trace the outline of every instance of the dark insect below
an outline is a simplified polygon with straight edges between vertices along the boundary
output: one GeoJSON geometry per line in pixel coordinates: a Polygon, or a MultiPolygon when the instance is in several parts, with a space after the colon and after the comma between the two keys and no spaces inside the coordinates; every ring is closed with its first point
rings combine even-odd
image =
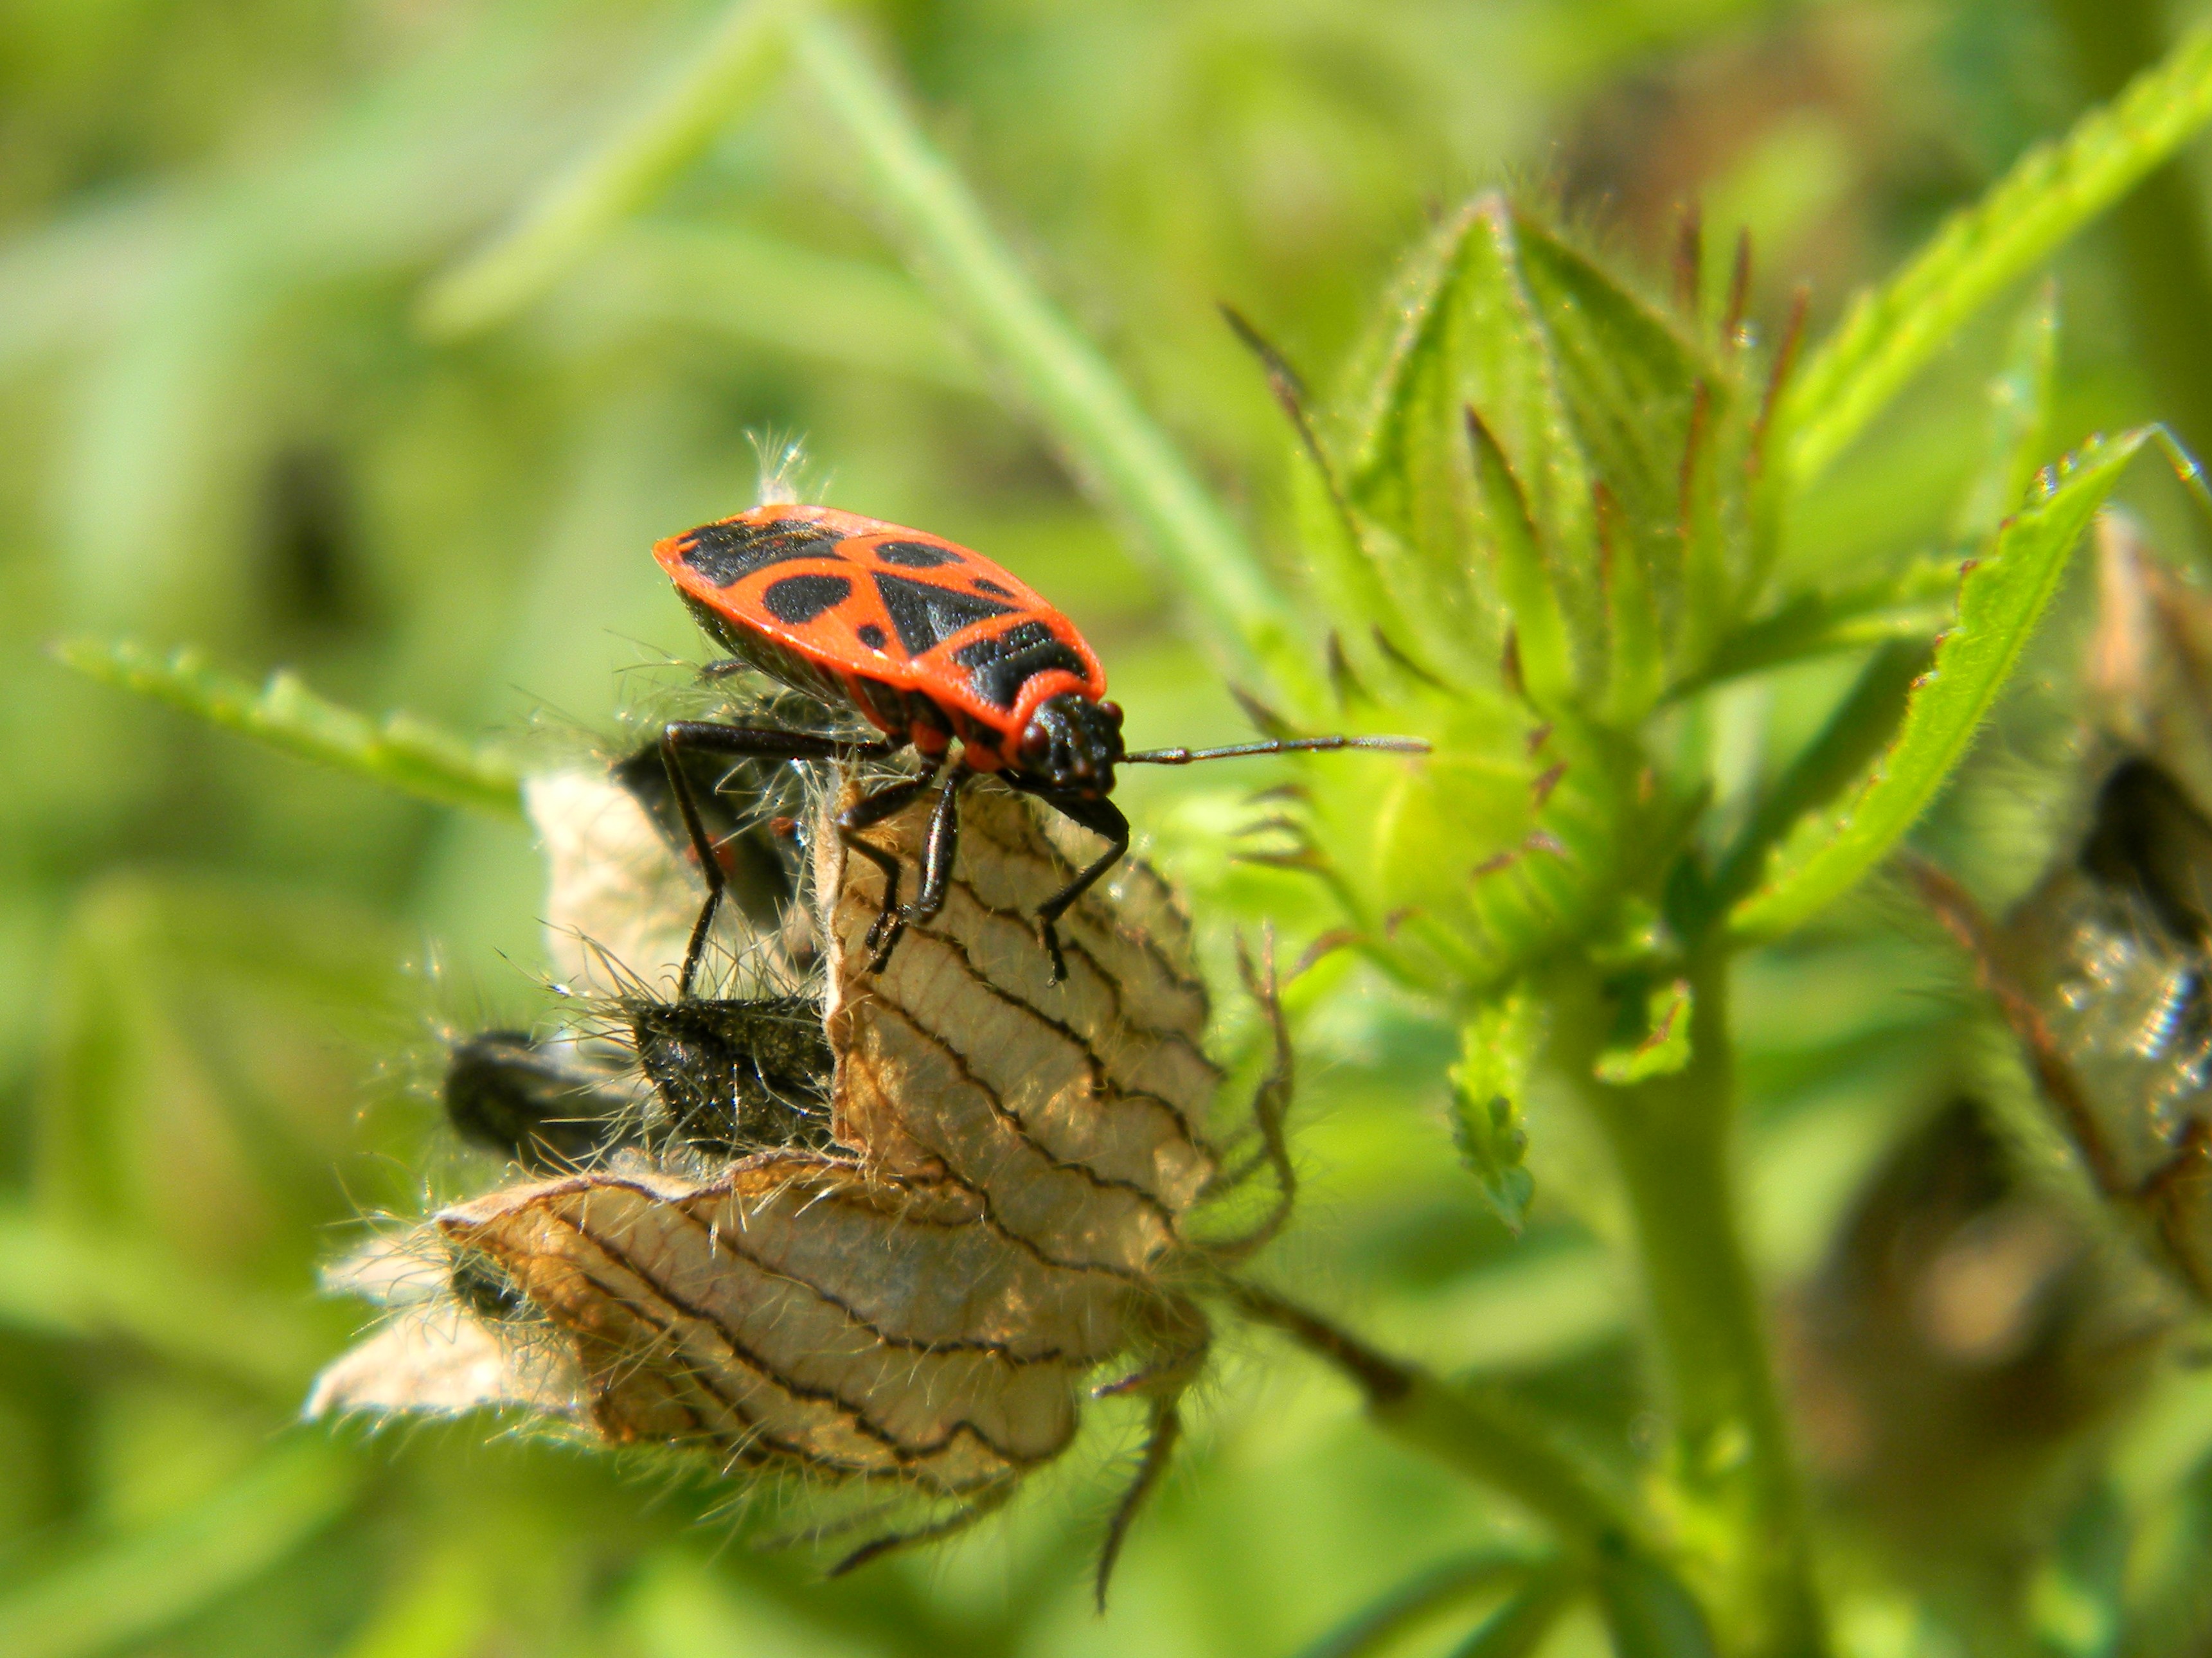
{"type": "Polygon", "coordinates": [[[640,1000],[627,1005],[635,1052],[667,1114],[667,1138],[702,1153],[733,1157],[767,1148],[825,1149],[830,1142],[830,1084],[834,1060],[823,1032],[820,1005],[809,998],[787,997],[750,1000],[640,1000]]]}
{"type": "Polygon", "coordinates": [[[453,1045],[441,1088],[447,1120],[464,1141],[507,1157],[533,1170],[565,1169],[589,1163],[620,1140],[618,1123],[629,1109],[627,1098],[609,1077],[591,1075],[520,1031],[492,1029],[453,1045]]]}

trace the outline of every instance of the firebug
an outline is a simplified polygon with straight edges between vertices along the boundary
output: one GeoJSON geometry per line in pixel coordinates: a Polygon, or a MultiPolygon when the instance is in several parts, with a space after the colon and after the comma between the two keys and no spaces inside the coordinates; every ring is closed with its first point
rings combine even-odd
{"type": "Polygon", "coordinates": [[[875,968],[884,965],[908,920],[933,918],[943,905],[953,872],[960,790],[973,775],[988,774],[1042,800],[1109,842],[1105,852],[1041,907],[1038,919],[1056,980],[1066,976],[1055,922],[1127,849],[1131,827],[1109,798],[1117,764],[1182,764],[1222,757],[1356,748],[1425,753],[1419,740],[1343,736],[1255,742],[1209,749],[1125,750],[1121,708],[1104,698],[1104,669],[1074,625],[1042,597],[983,556],[936,536],[824,507],[774,503],[659,541],[653,553],[707,632],[735,659],[709,673],[750,667],[832,708],[851,709],[883,734],[872,740],[788,729],[699,721],[669,723],[660,744],[668,776],[709,890],[687,951],[679,993],[687,996],[725,884],[685,760],[702,751],[733,759],[852,760],[888,757],[910,744],[925,762],[921,773],[880,786],[835,820],[844,844],[884,871],[884,904],[866,942],[875,968]],[[921,859],[921,890],[912,905],[900,904],[897,860],[857,835],[933,788],[939,791],[921,859]]]}

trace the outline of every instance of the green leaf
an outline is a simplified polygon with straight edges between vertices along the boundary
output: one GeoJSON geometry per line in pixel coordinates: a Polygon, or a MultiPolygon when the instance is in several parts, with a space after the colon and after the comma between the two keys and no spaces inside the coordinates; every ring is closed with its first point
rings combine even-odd
{"type": "Polygon", "coordinates": [[[1721,859],[1693,914],[1684,919],[1683,932],[1694,937],[1714,917],[1741,898],[1758,878],[1768,853],[1801,817],[1823,805],[1858,775],[1894,735],[1914,685],[1928,668],[1933,648],[1929,641],[1893,640],[1878,648],[1820,732],[1763,795],[1747,824],[1721,859]]]}
{"type": "Polygon", "coordinates": [[[1449,1560],[1431,1567],[1387,1594],[1301,1651],[1297,1658],[1364,1658],[1384,1649],[1416,1626],[1486,1591],[1522,1584],[1547,1564],[1523,1554],[1492,1550],[1449,1560]]]}
{"type": "Polygon", "coordinates": [[[1672,322],[1495,192],[1478,197],[1442,233],[1399,305],[1405,319],[1382,371],[1349,487],[1352,503],[1404,550],[1384,564],[1400,606],[1423,630],[1430,655],[1486,677],[1500,642],[1499,612],[1510,628],[1529,700],[1549,714],[1576,702],[1616,728],[1634,724],[1656,701],[1667,683],[1693,672],[1748,592],[1749,554],[1741,459],[1747,440],[1733,372],[1704,358],[1672,322]]]}
{"type": "Polygon", "coordinates": [[[324,1442],[304,1439],[276,1450],[210,1498],[173,1519],[56,1564],[0,1598],[0,1649],[13,1658],[84,1658],[157,1633],[257,1577],[293,1553],[351,1504],[360,1480],[354,1467],[324,1442]]]}
{"type": "Polygon", "coordinates": [[[2041,457],[2050,452],[2049,429],[2055,387],[2058,339],[2058,319],[2056,282],[2047,280],[2014,321],[2003,368],[1990,383],[1990,430],[1985,460],[1961,502],[1951,532],[1961,541],[1978,539],[1995,531],[2006,510],[2026,497],[2041,457]]]}
{"type": "Polygon", "coordinates": [[[434,336],[452,338],[487,328],[507,318],[542,295],[617,222],[636,210],[703,152],[712,139],[776,81],[784,55],[783,5],[776,0],[740,0],[727,8],[702,41],[688,43],[653,89],[620,126],[549,181],[489,244],[434,280],[422,296],[422,325],[434,336]]]}
{"type": "Polygon", "coordinates": [[[1771,859],[1763,884],[1735,908],[1730,929],[1743,938],[1771,938],[1802,925],[1866,876],[1903,837],[1957,766],[2056,591],[2071,552],[2129,462],[2155,433],[2146,427],[2088,444],[2045,477],[2042,496],[2008,520],[1995,539],[1993,554],[1970,567],[1960,586],[1957,623],[1939,643],[1935,665],[1914,690],[1899,737],[1841,809],[1826,819],[1803,822],[1771,859]]]}
{"type": "Polygon", "coordinates": [[[1620,1026],[1612,1042],[1598,1052],[1592,1072],[1601,1083],[1623,1087],[1682,1071],[1692,1057],[1692,991],[1686,980],[1674,979],[1651,984],[1632,980],[1622,998],[1620,1026]]]}
{"type": "Polygon", "coordinates": [[[1582,449],[1606,491],[1610,523],[1600,525],[1601,552],[1611,569],[1601,572],[1612,623],[1613,670],[1607,695],[1618,722],[1639,719],[1656,700],[1668,659],[1715,635],[1735,600],[1716,523],[1701,546],[1692,534],[1689,475],[1732,411],[1728,384],[1665,319],[1524,213],[1516,216],[1522,273],[1549,337],[1565,403],[1582,449]],[[1694,586],[1690,580],[1693,550],[1707,580],[1694,586]]]}
{"type": "Polygon", "coordinates": [[[1493,192],[1475,198],[1439,234],[1398,307],[1405,318],[1380,378],[1349,484],[1353,503],[1407,549],[1407,568],[1396,571],[1400,604],[1435,633],[1462,632],[1459,659],[1479,670],[1497,659],[1496,604],[1503,599],[1538,664],[1531,688],[1571,680],[1586,689],[1603,683],[1606,617],[1598,580],[1593,473],[1570,420],[1547,334],[1521,272],[1516,220],[1504,197],[1493,192]]]}
{"type": "Polygon", "coordinates": [[[807,8],[792,23],[795,55],[853,145],[893,233],[922,276],[933,282],[957,320],[1006,367],[1079,477],[1110,507],[1127,515],[1197,611],[1212,643],[1238,673],[1266,675],[1279,695],[1318,708],[1320,686],[1302,625],[1288,598],[1223,507],[1092,345],[1052,305],[995,233],[968,185],[923,137],[898,90],[872,65],[841,20],[807,8]]]}
{"type": "Polygon", "coordinates": [[[2160,64],[2143,72],[2115,101],[2083,117],[2063,141],[2031,149],[1977,203],[1954,215],[1920,253],[1881,288],[1860,295],[1835,333],[1814,354],[1784,398],[1782,425],[1788,434],[1788,471],[1801,484],[1819,476],[1975,311],[2098,216],[2168,156],[2212,114],[2212,30],[2197,29],[2184,38],[2160,64]]]}
{"type": "Polygon", "coordinates": [[[1566,706],[1574,688],[1573,653],[1564,616],[1528,501],[1499,444],[1471,404],[1465,412],[1477,495],[1495,539],[1498,592],[1513,620],[1523,684],[1530,701],[1539,708],[1559,709],[1566,706]]]}
{"type": "Polygon", "coordinates": [[[1837,590],[1800,594],[1772,612],[1741,628],[1722,642],[1698,677],[1673,689],[1678,698],[1732,678],[1803,660],[1901,640],[1931,640],[1954,615],[1960,556],[1956,553],[1919,559],[1896,574],[1837,590]]]}
{"type": "Polygon", "coordinates": [[[1527,1145],[1522,1104],[1544,1039],[1543,1010],[1538,998],[1524,985],[1518,985],[1482,1006],[1462,1029],[1462,1061],[1449,1072],[1454,1088],[1454,1134],[1463,1160],[1476,1176],[1486,1203],[1516,1236],[1522,1228],[1534,1181],[1524,1163],[1527,1145]]]}
{"type": "Polygon", "coordinates": [[[289,672],[276,672],[260,688],[214,668],[198,650],[180,647],[164,656],[136,641],[78,640],[55,646],[56,659],[89,677],[145,695],[213,724],[246,733],[289,753],[363,777],[404,793],[518,822],[523,817],[520,776],[504,760],[404,714],[388,715],[380,724],[319,697],[289,672]]]}

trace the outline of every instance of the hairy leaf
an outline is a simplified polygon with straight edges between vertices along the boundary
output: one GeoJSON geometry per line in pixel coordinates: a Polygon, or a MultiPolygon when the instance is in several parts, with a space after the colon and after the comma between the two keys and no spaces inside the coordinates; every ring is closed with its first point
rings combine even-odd
{"type": "MultiPolygon", "coordinates": [[[[1452,591],[1450,614],[1483,609],[1502,586],[1525,591],[1530,529],[1553,599],[1533,613],[1529,629],[1540,651],[1548,651],[1553,605],[1564,618],[1574,678],[1585,687],[1602,676],[1604,616],[1597,576],[1593,474],[1573,429],[1543,322],[1522,275],[1515,216],[1502,195],[1478,197],[1437,237],[1425,286],[1410,295],[1350,482],[1355,504],[1407,546],[1422,582],[1437,594],[1452,591]],[[1488,441],[1470,446],[1465,411],[1472,408],[1488,441]],[[1493,578],[1491,568],[1502,558],[1520,567],[1493,578]]],[[[1484,658],[1498,623],[1482,616],[1484,658]]]]}
{"type": "Polygon", "coordinates": [[[291,674],[279,671],[260,689],[210,665],[199,652],[181,647],[163,656],[133,641],[72,641],[55,647],[56,658],[88,676],[156,700],[213,724],[246,733],[289,753],[359,775],[402,793],[518,821],[522,817],[520,776],[503,760],[404,714],[389,715],[380,724],[318,696],[291,674]]]}
{"type": "Polygon", "coordinates": [[[1522,1106],[1544,1035],[1540,1006],[1526,986],[1517,986],[1481,1007],[1462,1029],[1462,1060],[1453,1070],[1455,1139],[1492,1212],[1515,1234],[1520,1233],[1534,1187],[1524,1163],[1527,1146],[1522,1106]]]}
{"type": "Polygon", "coordinates": [[[1744,938],[1776,936],[1802,924],[1856,884],[1897,845],[1955,768],[2055,592],[2070,554],[2128,463],[2154,433],[2138,428],[2111,440],[2095,440],[2046,475],[2042,497],[2010,519],[1995,538],[1993,554],[1969,568],[1960,586],[1957,624],[1940,642],[1935,664],[1914,691],[1899,737],[1838,812],[1802,823],[1772,859],[1764,884],[1735,908],[1731,928],[1744,938]]]}
{"type": "Polygon", "coordinates": [[[1819,476],[1976,310],[2106,209],[2212,117],[2212,30],[2198,29],[2186,36],[2161,64],[2142,73],[2115,101],[2087,114],[2061,142],[2032,148],[1978,203],[1952,216],[1917,257],[1881,288],[1860,295],[1835,333],[1814,355],[1786,397],[1784,411],[1790,471],[1801,483],[1819,476]]]}

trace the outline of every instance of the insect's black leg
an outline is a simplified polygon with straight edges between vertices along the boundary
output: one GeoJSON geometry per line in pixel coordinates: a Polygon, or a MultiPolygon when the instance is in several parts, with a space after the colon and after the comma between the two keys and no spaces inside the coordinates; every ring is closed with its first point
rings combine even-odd
{"type": "Polygon", "coordinates": [[[921,891],[908,912],[908,920],[930,920],[942,909],[951,880],[957,850],[959,795],[969,774],[963,769],[948,777],[939,794],[927,829],[922,853],[921,891]]]}
{"type": "Polygon", "coordinates": [[[682,765],[681,754],[688,749],[730,756],[786,760],[881,757],[895,750],[890,741],[855,742],[818,733],[729,726],[713,722],[677,721],[665,726],[661,740],[662,758],[674,798],[708,891],[689,939],[679,980],[678,999],[691,998],[697,967],[725,890],[726,881],[716,847],[705,826],[693,789],[682,765]]]}
{"type": "MultiPolygon", "coordinates": [[[[901,872],[897,858],[860,837],[858,832],[895,814],[915,797],[936,784],[945,768],[941,761],[922,774],[887,784],[848,806],[836,820],[840,839],[848,849],[867,859],[884,872],[885,884],[883,905],[863,944],[871,956],[870,971],[880,972],[903,929],[907,914],[897,902],[901,872]]],[[[925,893],[931,852],[926,847],[924,855],[925,893]]],[[[932,840],[936,833],[933,820],[932,840]]]]}
{"type": "Polygon", "coordinates": [[[1057,920],[1127,853],[1131,831],[1126,816],[1108,799],[1039,790],[1030,790],[1070,819],[1109,841],[1108,852],[1079,873],[1068,884],[1039,908],[1038,917],[1044,943],[1052,960],[1054,982],[1063,982],[1068,975],[1056,928],[1057,920]]]}

